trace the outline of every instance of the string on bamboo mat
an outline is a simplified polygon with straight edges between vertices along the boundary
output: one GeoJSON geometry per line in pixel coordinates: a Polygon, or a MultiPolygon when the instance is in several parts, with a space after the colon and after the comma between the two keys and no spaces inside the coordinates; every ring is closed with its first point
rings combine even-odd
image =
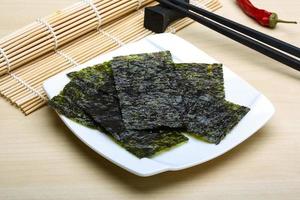
{"type": "Polygon", "coordinates": [[[79,63],[73,59],[73,58],[62,51],[58,50],[54,51],[59,55],[64,58],[71,64],[75,67],[79,65],[79,63]]]}
{"type": "Polygon", "coordinates": [[[142,5],[144,0],[137,0],[138,5],[137,6],[136,10],[139,10],[140,9],[142,5]]]}
{"type": "Polygon", "coordinates": [[[51,25],[45,20],[41,18],[38,18],[36,21],[46,27],[52,36],[54,41],[54,49],[55,51],[58,47],[58,40],[55,32],[51,25]]]}
{"type": "Polygon", "coordinates": [[[40,92],[36,90],[28,84],[27,85],[26,81],[23,80],[16,75],[12,73],[9,73],[10,76],[23,86],[27,89],[34,94],[39,97],[46,102],[47,102],[47,98],[44,97],[40,92]]]}
{"type": "MultiPolygon", "coordinates": [[[[0,93],[19,108],[27,115],[35,111],[46,104],[45,99],[46,95],[42,88],[42,85],[44,81],[60,72],[86,62],[91,59],[115,49],[127,43],[139,40],[153,33],[143,27],[143,23],[144,19],[143,14],[143,7],[141,9],[118,20],[106,24],[96,31],[94,29],[78,39],[72,41],[66,45],[62,45],[59,50],[54,51],[50,52],[37,60],[13,70],[13,77],[9,74],[0,78],[0,93]]],[[[187,18],[185,18],[172,24],[167,30],[167,32],[175,33],[193,22],[193,21],[187,18]]],[[[200,4],[202,2],[208,10],[213,11],[220,8],[221,4],[215,0],[199,0],[200,4]]],[[[132,5],[136,6],[136,2],[132,5]]]]}
{"type": "Polygon", "coordinates": [[[99,29],[100,28],[102,23],[102,19],[101,15],[99,11],[95,5],[92,0],[82,0],[83,3],[87,4],[91,7],[95,14],[98,20],[98,24],[97,29],[98,31],[99,29]]]}
{"type": "Polygon", "coordinates": [[[0,53],[5,60],[6,62],[7,69],[7,73],[9,73],[11,69],[10,65],[11,67],[11,65],[8,57],[3,48],[0,48],[0,53]]]}
{"type": "Polygon", "coordinates": [[[99,30],[99,32],[113,41],[120,47],[125,45],[125,43],[123,42],[118,38],[108,32],[103,30],[99,30]]]}

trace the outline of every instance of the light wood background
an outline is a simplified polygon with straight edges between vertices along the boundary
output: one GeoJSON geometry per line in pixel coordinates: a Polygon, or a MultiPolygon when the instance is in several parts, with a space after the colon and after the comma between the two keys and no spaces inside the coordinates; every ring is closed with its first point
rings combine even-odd
{"type": "MultiPolygon", "coordinates": [[[[300,199],[300,73],[289,69],[285,66],[228,39],[198,24],[195,24],[178,33],[178,35],[194,44],[230,68],[261,91],[273,102],[276,109],[276,113],[269,123],[255,135],[233,150],[218,158],[201,165],[182,171],[165,173],[147,178],[141,178],[128,173],[99,156],[77,139],[64,125],[52,110],[46,107],[27,117],[22,114],[2,98],[0,98],[0,200],[7,200],[15,199],[26,200],[63,199],[67,200],[86,199],[126,199],[130,200],[141,199],[146,200],[164,199],[168,200],[185,199],[193,200],[206,199],[300,199]]],[[[62,0],[58,1],[46,0],[0,0],[0,37],[5,35],[23,26],[37,18],[73,3],[76,0],[62,0]]],[[[244,15],[236,5],[234,0],[221,0],[224,6],[218,13],[300,47],[300,25],[288,25],[280,24],[276,30],[269,30],[261,27],[244,15]]],[[[266,0],[262,1],[252,0],[259,6],[277,12],[282,18],[300,20],[300,1],[290,0],[266,0]]]]}

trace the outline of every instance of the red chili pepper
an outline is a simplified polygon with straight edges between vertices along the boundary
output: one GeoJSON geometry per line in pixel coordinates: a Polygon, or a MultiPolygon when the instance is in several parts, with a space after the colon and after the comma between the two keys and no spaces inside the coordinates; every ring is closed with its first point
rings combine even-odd
{"type": "Polygon", "coordinates": [[[260,24],[263,26],[271,28],[275,28],[278,22],[279,23],[292,23],[297,24],[297,22],[293,21],[286,21],[278,19],[278,15],[277,14],[273,12],[269,12],[265,10],[257,8],[249,1],[251,0],[237,0],[237,2],[238,4],[247,15],[253,18],[260,24]]]}

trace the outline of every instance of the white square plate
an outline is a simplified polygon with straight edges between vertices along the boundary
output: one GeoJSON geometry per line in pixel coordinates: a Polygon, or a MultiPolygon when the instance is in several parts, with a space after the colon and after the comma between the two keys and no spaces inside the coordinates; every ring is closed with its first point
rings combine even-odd
{"type": "MultiPolygon", "coordinates": [[[[227,68],[224,66],[224,75],[226,99],[235,103],[249,107],[251,110],[219,145],[209,144],[190,137],[188,142],[180,146],[158,155],[150,159],[148,158],[139,159],[125,150],[114,142],[106,135],[98,131],[87,128],[70,120],[63,116],[60,116],[66,125],[72,130],[74,134],[91,148],[102,156],[119,166],[139,176],[149,176],[163,172],[179,170],[191,167],[205,162],[223,154],[236,146],[251,136],[269,120],[274,113],[274,108],[270,101],[258,91],[227,68]]],[[[49,98],[53,97],[59,93],[69,81],[66,74],[71,71],[76,71],[89,66],[107,61],[111,59],[115,56],[122,55],[170,50],[172,54],[174,62],[189,62],[216,63],[217,61],[184,40],[172,34],[160,34],[147,37],[137,42],[126,45],[110,53],[103,55],[75,68],[61,73],[51,78],[44,83],[44,88],[49,98]]]]}

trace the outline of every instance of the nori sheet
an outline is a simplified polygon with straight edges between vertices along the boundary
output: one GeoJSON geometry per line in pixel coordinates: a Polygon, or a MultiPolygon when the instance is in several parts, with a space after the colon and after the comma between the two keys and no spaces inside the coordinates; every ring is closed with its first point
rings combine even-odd
{"type": "MultiPolygon", "coordinates": [[[[56,110],[59,113],[81,124],[90,128],[98,129],[103,130],[99,126],[90,116],[85,113],[83,109],[76,104],[76,99],[79,99],[83,97],[83,95],[78,86],[74,81],[72,81],[66,85],[63,90],[60,94],[54,97],[48,102],[49,106],[56,110]]],[[[89,88],[93,88],[93,86],[102,86],[109,78],[111,81],[111,76],[112,72],[111,70],[110,63],[106,62],[105,63],[86,68],[81,70],[77,72],[72,72],[68,74],[68,77],[75,80],[85,80],[85,83],[88,84],[89,88]]],[[[107,92],[110,92],[111,88],[107,88],[107,92]]]]}
{"type": "Polygon", "coordinates": [[[180,64],[175,64],[176,71],[180,74],[182,81],[180,82],[179,89],[183,96],[183,99],[186,111],[183,115],[187,131],[202,137],[205,140],[211,143],[218,144],[247,113],[250,109],[225,100],[225,94],[223,72],[222,64],[209,64],[187,63],[182,63],[180,64]]]}
{"type": "Polygon", "coordinates": [[[76,104],[78,106],[83,109],[85,113],[86,113],[98,124],[107,132],[111,134],[116,140],[121,140],[119,135],[124,129],[124,128],[121,116],[118,105],[118,99],[111,94],[101,90],[101,89],[105,90],[105,88],[113,87],[113,82],[111,81],[104,84],[103,88],[95,86],[96,87],[90,87],[88,81],[86,83],[84,79],[82,80],[75,79],[71,81],[73,82],[72,88],[67,88],[71,91],[67,94],[76,104]],[[74,88],[81,92],[82,95],[79,99],[77,96],[73,96],[74,92],[74,88]]]}
{"type": "Polygon", "coordinates": [[[122,117],[112,75],[110,70],[109,63],[105,63],[103,66],[99,65],[82,70],[78,72],[73,72],[67,75],[72,79],[70,83],[66,85],[62,93],[74,102],[73,106],[83,110],[89,116],[103,129],[113,137],[117,143],[118,143],[130,152],[140,158],[145,157],[149,157],[162,150],[164,150],[188,140],[185,136],[180,133],[173,130],[127,130],[123,124],[122,117]]]}
{"type": "Polygon", "coordinates": [[[104,63],[85,68],[79,71],[72,72],[67,74],[68,77],[72,80],[79,81],[79,80],[85,83],[87,88],[99,89],[103,91],[108,93],[115,94],[115,87],[113,81],[112,71],[110,62],[104,62],[104,63]]]}
{"type": "Polygon", "coordinates": [[[128,130],[122,133],[121,145],[130,152],[131,152],[135,155],[140,158],[146,157],[150,157],[162,151],[168,150],[168,149],[176,146],[188,140],[188,138],[183,135],[179,130],[157,129],[151,130],[128,130]]]}
{"type": "Polygon", "coordinates": [[[184,120],[187,127],[188,132],[202,137],[205,140],[211,143],[219,144],[222,139],[229,133],[250,110],[249,108],[232,103],[223,99],[218,99],[213,97],[209,95],[205,95],[198,98],[190,108],[184,120]]]}
{"type": "Polygon", "coordinates": [[[190,63],[177,63],[174,65],[177,73],[179,74],[181,81],[179,81],[178,91],[184,96],[200,96],[208,94],[216,98],[224,99],[225,97],[223,70],[222,64],[218,64],[190,63]]]}
{"type": "Polygon", "coordinates": [[[62,114],[86,126],[102,130],[113,137],[119,144],[139,158],[151,156],[158,152],[188,140],[181,132],[183,127],[190,133],[199,136],[208,142],[218,144],[247,113],[250,109],[225,100],[223,69],[221,64],[209,64],[187,63],[174,64],[169,51],[154,53],[116,57],[112,61],[86,68],[77,72],[68,73],[71,81],[64,89],[61,94],[50,100],[49,105],[62,114]]]}
{"type": "Polygon", "coordinates": [[[179,128],[183,126],[182,121],[182,113],[184,108],[181,94],[179,94],[177,89],[178,87],[179,76],[174,69],[171,55],[169,51],[165,51],[163,52],[142,54],[116,57],[111,62],[115,83],[119,98],[122,115],[126,128],[140,130],[158,128],[162,126],[173,128],[179,128]]]}
{"type": "Polygon", "coordinates": [[[97,127],[97,125],[94,120],[90,117],[79,107],[71,100],[66,96],[62,94],[59,94],[51,99],[50,101],[49,99],[48,105],[58,112],[58,113],[67,117],[72,120],[90,128],[96,129],[97,127]]]}

